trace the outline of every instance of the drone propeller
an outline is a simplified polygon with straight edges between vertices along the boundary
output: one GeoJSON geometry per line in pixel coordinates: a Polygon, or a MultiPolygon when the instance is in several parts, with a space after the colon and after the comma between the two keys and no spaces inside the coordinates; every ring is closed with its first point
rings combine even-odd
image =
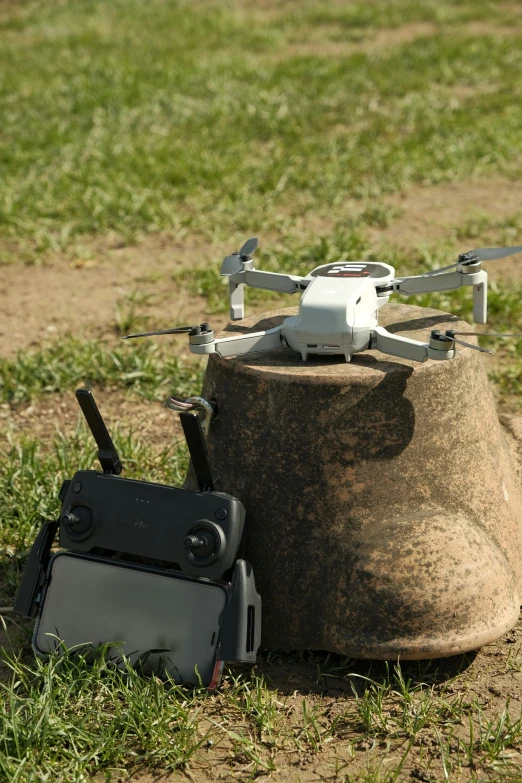
{"type": "Polygon", "coordinates": [[[459,255],[459,259],[457,262],[445,267],[434,270],[424,274],[425,277],[430,276],[437,275],[457,267],[461,263],[474,263],[498,259],[513,255],[522,251],[522,245],[520,246],[497,248],[485,248],[475,249],[459,255]]]}
{"type": "Polygon", "coordinates": [[[143,337],[163,335],[174,334],[190,333],[193,329],[201,328],[198,326],[185,326],[183,327],[179,327],[163,330],[157,331],[153,331],[142,333],[137,333],[123,336],[121,339],[129,339],[143,337]]]}
{"type": "Polygon", "coordinates": [[[242,264],[252,256],[258,247],[258,237],[252,237],[245,242],[239,251],[232,254],[224,259],[220,272],[222,276],[227,276],[232,275],[242,270],[242,264]]]}
{"type": "Polygon", "coordinates": [[[494,354],[494,352],[490,350],[469,343],[458,339],[452,335],[448,335],[454,342],[466,347],[482,352],[490,354],[494,354]]]}
{"type": "Polygon", "coordinates": [[[246,241],[240,250],[239,254],[241,258],[246,257],[253,255],[256,250],[258,246],[258,237],[252,237],[246,241]]]}
{"type": "Polygon", "coordinates": [[[504,333],[496,333],[474,332],[469,331],[465,332],[456,332],[452,330],[446,330],[446,335],[451,337],[456,334],[461,335],[480,336],[499,337],[522,338],[522,334],[504,333]]]}
{"type": "Polygon", "coordinates": [[[454,335],[469,336],[505,337],[518,338],[522,338],[522,334],[493,333],[477,332],[457,332],[453,330],[446,330],[441,336],[449,339],[459,344],[484,353],[493,354],[494,352],[484,348],[469,343],[459,339],[454,335]]]}

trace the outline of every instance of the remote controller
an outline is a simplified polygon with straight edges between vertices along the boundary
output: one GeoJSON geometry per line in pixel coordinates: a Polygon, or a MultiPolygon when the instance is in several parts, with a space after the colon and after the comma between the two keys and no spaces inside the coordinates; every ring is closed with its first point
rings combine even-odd
{"type": "Polygon", "coordinates": [[[235,562],[240,548],[244,526],[245,511],[241,502],[228,494],[216,491],[217,478],[211,467],[206,444],[198,417],[186,411],[180,414],[200,492],[119,477],[121,462],[91,392],[80,388],[75,394],[98,446],[98,457],[103,471],[78,471],[71,480],[64,482],[60,494],[62,505],[58,538],[62,547],[77,552],[98,552],[102,549],[170,562],[187,574],[215,579],[223,578],[235,562]]]}
{"type": "Polygon", "coordinates": [[[91,659],[101,643],[110,644],[110,661],[121,669],[130,664],[144,673],[172,677],[176,682],[216,688],[225,661],[255,662],[261,632],[261,600],[257,592],[251,565],[237,557],[243,533],[245,510],[238,499],[217,491],[218,480],[212,469],[198,416],[184,410],[180,415],[200,491],[195,492],[152,483],[121,478],[122,464],[90,391],[79,388],[76,395],[98,447],[98,457],[103,471],[80,471],[63,484],[60,496],[63,505],[59,519],[44,523],[33,545],[16,595],[15,612],[36,619],[33,636],[33,649],[42,656],[72,648],[91,659]],[[57,531],[63,550],[53,555],[51,551],[57,531]],[[137,562],[128,555],[161,561],[161,565],[137,562]]]}

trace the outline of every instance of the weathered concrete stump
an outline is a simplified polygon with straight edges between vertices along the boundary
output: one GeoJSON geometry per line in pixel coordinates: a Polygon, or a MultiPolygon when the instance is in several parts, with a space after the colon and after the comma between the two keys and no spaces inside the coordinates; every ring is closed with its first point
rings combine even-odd
{"type": "MultiPolygon", "coordinates": [[[[252,562],[263,603],[263,647],[288,649],[323,649],[356,657],[409,659],[447,656],[476,648],[499,637],[517,622],[522,591],[522,495],[514,424],[508,430],[499,423],[481,354],[462,347],[453,361],[418,364],[371,351],[356,355],[349,365],[339,357],[314,358],[305,363],[290,349],[223,359],[210,357],[202,394],[219,401],[219,415],[210,429],[210,451],[226,490],[241,498],[247,510],[247,558],[252,562]]],[[[469,328],[454,317],[435,310],[395,304],[381,309],[381,323],[394,332],[425,341],[431,328],[469,328]]],[[[230,324],[225,333],[252,331],[276,325],[296,310],[292,308],[230,324]]]]}

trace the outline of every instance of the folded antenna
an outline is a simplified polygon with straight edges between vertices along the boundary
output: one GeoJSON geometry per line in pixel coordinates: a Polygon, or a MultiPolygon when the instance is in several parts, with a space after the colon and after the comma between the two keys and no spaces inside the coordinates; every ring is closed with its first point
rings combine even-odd
{"type": "Polygon", "coordinates": [[[179,415],[188,447],[197,482],[201,491],[215,491],[218,486],[219,479],[214,473],[211,464],[207,446],[198,415],[188,412],[180,412],[179,415]]]}
{"type": "Polygon", "coordinates": [[[97,457],[105,474],[110,474],[119,475],[123,468],[119,456],[113,443],[104,421],[99,411],[91,391],[87,389],[76,389],[76,397],[95,441],[98,447],[97,457]]]}

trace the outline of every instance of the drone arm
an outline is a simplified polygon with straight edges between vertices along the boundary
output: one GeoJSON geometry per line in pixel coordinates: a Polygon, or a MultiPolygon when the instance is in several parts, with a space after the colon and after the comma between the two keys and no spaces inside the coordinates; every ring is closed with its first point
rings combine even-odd
{"type": "Polygon", "coordinates": [[[419,342],[390,333],[383,327],[376,326],[372,333],[371,344],[370,348],[392,355],[420,362],[424,362],[428,357],[428,344],[419,342]]]}
{"type": "Polygon", "coordinates": [[[391,284],[395,292],[409,295],[459,289],[463,286],[473,286],[473,315],[475,323],[487,323],[487,273],[481,270],[476,272],[462,272],[458,271],[449,273],[415,276],[393,280],[391,284]]]}
{"type": "MultiPolygon", "coordinates": [[[[414,276],[393,280],[392,284],[395,291],[406,295],[410,295],[457,289],[463,285],[462,279],[465,275],[455,272],[446,274],[427,276],[414,276]]],[[[470,285],[473,281],[466,281],[470,285]]]]}
{"type": "Polygon", "coordinates": [[[430,358],[438,360],[454,358],[454,350],[442,350],[438,347],[433,347],[438,343],[423,343],[388,332],[384,327],[377,326],[372,331],[371,343],[370,347],[384,353],[419,362],[423,362],[430,358]]]}
{"type": "Polygon", "coordinates": [[[282,326],[278,326],[268,330],[245,334],[236,335],[231,337],[211,339],[207,342],[196,343],[197,337],[193,338],[189,337],[189,346],[192,353],[199,354],[206,354],[217,353],[220,357],[230,356],[275,349],[281,347],[281,332],[282,326]]]}
{"type": "Polygon", "coordinates": [[[303,289],[307,286],[302,282],[303,278],[298,276],[294,276],[248,269],[244,269],[229,276],[230,316],[232,320],[239,320],[243,318],[245,314],[244,301],[244,285],[254,287],[284,293],[294,293],[303,289]]]}
{"type": "Polygon", "coordinates": [[[303,289],[307,286],[303,282],[304,278],[297,276],[248,269],[236,273],[230,276],[230,281],[237,285],[243,283],[251,287],[259,288],[282,293],[294,293],[303,289]]]}

